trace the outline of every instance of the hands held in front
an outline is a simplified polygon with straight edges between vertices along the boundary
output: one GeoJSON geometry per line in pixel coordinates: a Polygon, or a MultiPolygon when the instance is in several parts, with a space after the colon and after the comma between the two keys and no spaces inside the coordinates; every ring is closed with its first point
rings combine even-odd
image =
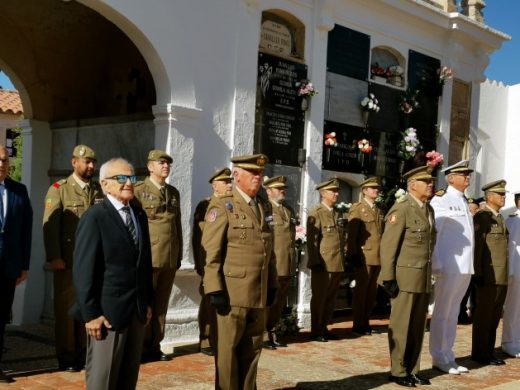
{"type": "Polygon", "coordinates": [[[224,292],[220,291],[218,292],[212,293],[209,295],[210,305],[218,311],[221,310],[226,309],[229,305],[228,299],[224,292]]]}
{"type": "Polygon", "coordinates": [[[16,285],[18,285],[27,279],[28,275],[28,271],[26,270],[22,270],[20,275],[16,280],[16,285]]]}
{"type": "Polygon", "coordinates": [[[397,296],[399,292],[399,288],[396,280],[389,280],[387,281],[383,281],[383,288],[388,295],[392,298],[398,297],[397,296]]]}
{"type": "MultiPolygon", "coordinates": [[[[107,334],[107,329],[111,329],[112,327],[106,317],[102,315],[97,318],[90,321],[85,324],[86,331],[88,335],[98,340],[102,340],[106,338],[107,334]]],[[[150,311],[151,314],[151,308],[150,311]]]]}
{"type": "Polygon", "coordinates": [[[274,302],[276,298],[277,289],[275,288],[268,288],[267,293],[266,307],[267,306],[271,306],[274,302]]]}
{"type": "Polygon", "coordinates": [[[54,271],[59,270],[65,270],[66,268],[66,264],[64,260],[60,258],[53,258],[50,262],[50,266],[54,271]]]}

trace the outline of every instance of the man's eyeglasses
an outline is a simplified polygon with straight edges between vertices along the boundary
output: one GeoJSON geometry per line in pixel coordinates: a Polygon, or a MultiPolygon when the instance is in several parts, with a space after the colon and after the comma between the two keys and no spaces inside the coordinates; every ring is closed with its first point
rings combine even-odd
{"type": "Polygon", "coordinates": [[[110,180],[115,180],[119,183],[121,184],[125,184],[129,179],[132,184],[135,184],[137,180],[137,176],[133,175],[129,176],[130,175],[113,175],[115,176],[105,178],[105,179],[110,180]]]}

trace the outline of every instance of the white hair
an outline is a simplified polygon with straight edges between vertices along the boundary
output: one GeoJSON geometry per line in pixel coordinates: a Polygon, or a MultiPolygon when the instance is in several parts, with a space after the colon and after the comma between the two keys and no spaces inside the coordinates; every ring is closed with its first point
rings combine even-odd
{"type": "MultiPolygon", "coordinates": [[[[131,171],[133,175],[135,171],[133,165],[127,160],[121,157],[116,157],[118,158],[113,158],[107,161],[101,165],[99,173],[99,177],[100,181],[103,180],[107,178],[107,173],[112,165],[116,163],[121,163],[127,165],[128,165],[131,170],[131,171]]],[[[103,192],[106,193],[104,189],[103,188],[103,192]]]]}

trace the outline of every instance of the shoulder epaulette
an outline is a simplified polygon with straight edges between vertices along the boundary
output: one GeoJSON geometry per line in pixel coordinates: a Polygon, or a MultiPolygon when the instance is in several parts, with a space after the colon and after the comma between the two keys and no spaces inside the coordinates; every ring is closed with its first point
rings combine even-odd
{"type": "Polygon", "coordinates": [[[67,183],[67,179],[62,179],[54,183],[53,184],[52,186],[56,188],[58,188],[62,185],[66,183],[67,183]]]}
{"type": "Polygon", "coordinates": [[[437,196],[441,197],[445,195],[446,193],[446,189],[442,188],[440,189],[435,192],[435,196],[437,196]]]}
{"type": "Polygon", "coordinates": [[[402,196],[396,200],[396,203],[402,203],[406,201],[407,201],[407,197],[406,196],[402,196]]]}
{"type": "Polygon", "coordinates": [[[137,181],[134,185],[134,187],[136,187],[140,186],[144,184],[144,181],[140,180],[142,181],[137,181]]]}

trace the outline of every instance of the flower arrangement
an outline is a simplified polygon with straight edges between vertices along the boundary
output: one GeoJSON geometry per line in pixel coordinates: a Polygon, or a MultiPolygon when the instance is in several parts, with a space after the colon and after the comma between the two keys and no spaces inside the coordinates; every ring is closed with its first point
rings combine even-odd
{"type": "Polygon", "coordinates": [[[352,206],[352,203],[339,202],[341,203],[337,203],[334,207],[340,212],[344,213],[349,211],[352,206]]]}
{"type": "Polygon", "coordinates": [[[452,78],[453,77],[453,73],[452,69],[446,66],[443,66],[437,70],[439,77],[438,81],[440,85],[444,85],[447,80],[452,78]]]}
{"type": "Polygon", "coordinates": [[[304,226],[298,225],[295,227],[296,233],[295,239],[297,243],[302,244],[306,243],[307,239],[306,234],[306,229],[304,226]]]}
{"type": "Polygon", "coordinates": [[[407,194],[407,193],[404,189],[400,188],[395,192],[394,196],[396,200],[398,200],[407,194]]]}
{"type": "Polygon", "coordinates": [[[429,167],[435,168],[442,165],[443,161],[443,155],[439,153],[434,150],[431,151],[426,153],[426,158],[427,160],[426,165],[431,166],[429,167]]]}
{"type": "Polygon", "coordinates": [[[399,104],[399,110],[405,114],[407,115],[410,114],[419,107],[419,102],[418,104],[417,98],[419,91],[417,90],[413,91],[413,92],[408,90],[406,93],[401,96],[401,100],[399,104]]]}
{"type": "Polygon", "coordinates": [[[367,139],[362,139],[358,141],[358,149],[363,153],[368,153],[372,152],[373,148],[373,147],[367,139]]]}
{"type": "Polygon", "coordinates": [[[416,129],[411,127],[401,133],[403,138],[399,143],[398,150],[398,156],[403,159],[408,159],[414,157],[416,153],[420,147],[420,143],[417,137],[416,129]]]}
{"type": "Polygon", "coordinates": [[[366,111],[379,112],[380,108],[379,103],[377,99],[373,93],[370,93],[368,96],[363,99],[360,103],[364,111],[366,111]]]}
{"type": "Polygon", "coordinates": [[[336,133],[334,132],[332,132],[325,135],[325,139],[324,144],[328,146],[336,147],[338,144],[336,137],[336,133]]]}
{"type": "Polygon", "coordinates": [[[393,65],[395,66],[390,66],[387,70],[389,77],[394,76],[402,76],[404,72],[404,70],[401,66],[397,65],[393,65]]]}
{"type": "Polygon", "coordinates": [[[389,76],[387,69],[383,68],[385,67],[380,67],[378,63],[377,62],[369,68],[372,76],[377,76],[381,77],[386,78],[389,76]]]}
{"type": "Polygon", "coordinates": [[[311,97],[316,95],[318,92],[310,81],[306,79],[302,79],[301,81],[295,83],[295,85],[298,89],[298,95],[301,96],[307,96],[311,97]]]}
{"type": "Polygon", "coordinates": [[[292,336],[298,334],[300,328],[298,325],[298,319],[295,307],[292,307],[290,313],[282,316],[279,321],[275,328],[275,332],[278,337],[287,335],[292,336]]]}

